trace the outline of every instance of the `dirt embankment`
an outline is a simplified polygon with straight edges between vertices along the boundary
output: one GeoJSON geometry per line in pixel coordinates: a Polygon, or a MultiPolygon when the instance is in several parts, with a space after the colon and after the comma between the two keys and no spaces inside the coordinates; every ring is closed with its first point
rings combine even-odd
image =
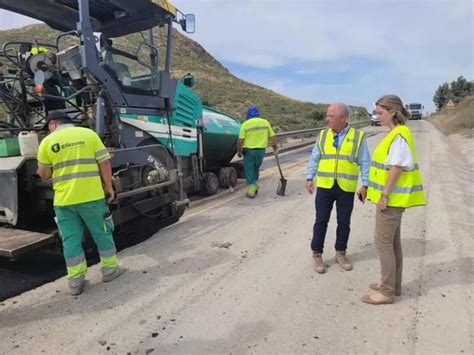
{"type": "Polygon", "coordinates": [[[437,127],[442,132],[446,135],[450,135],[456,133],[473,139],[474,115],[474,96],[466,96],[456,107],[449,109],[445,108],[429,116],[427,120],[437,127]]]}

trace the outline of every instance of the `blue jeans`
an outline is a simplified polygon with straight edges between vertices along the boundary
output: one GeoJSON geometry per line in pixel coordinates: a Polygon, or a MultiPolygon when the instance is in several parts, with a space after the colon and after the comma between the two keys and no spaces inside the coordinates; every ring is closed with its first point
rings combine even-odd
{"type": "Polygon", "coordinates": [[[350,222],[351,214],[353,209],[355,192],[344,192],[335,181],[333,188],[327,189],[317,187],[315,200],[316,210],[316,220],[313,229],[313,237],[311,243],[311,249],[315,252],[322,253],[324,248],[324,244],[327,228],[334,202],[336,202],[337,222],[336,238],[335,247],[336,251],[346,251],[350,232],[350,222]]]}

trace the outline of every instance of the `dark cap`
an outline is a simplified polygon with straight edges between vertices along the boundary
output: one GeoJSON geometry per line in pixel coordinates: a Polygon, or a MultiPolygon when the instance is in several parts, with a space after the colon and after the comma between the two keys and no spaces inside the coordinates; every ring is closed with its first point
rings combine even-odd
{"type": "Polygon", "coordinates": [[[51,121],[71,121],[71,119],[64,111],[60,110],[56,110],[54,111],[50,111],[47,116],[45,122],[48,123],[51,121]]]}

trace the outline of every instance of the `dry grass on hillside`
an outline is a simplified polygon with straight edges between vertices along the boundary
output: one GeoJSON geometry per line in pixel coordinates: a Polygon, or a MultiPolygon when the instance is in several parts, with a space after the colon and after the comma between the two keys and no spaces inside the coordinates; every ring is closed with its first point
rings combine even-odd
{"type": "Polygon", "coordinates": [[[455,108],[449,109],[445,108],[429,116],[427,120],[437,127],[442,132],[447,135],[458,133],[471,138],[473,137],[474,120],[474,96],[466,96],[455,108]]]}

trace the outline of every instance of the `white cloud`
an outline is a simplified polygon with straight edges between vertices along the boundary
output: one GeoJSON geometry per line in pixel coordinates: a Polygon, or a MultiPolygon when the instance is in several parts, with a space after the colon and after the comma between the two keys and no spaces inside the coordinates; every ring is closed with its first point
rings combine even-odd
{"type": "Polygon", "coordinates": [[[247,54],[243,53],[238,53],[233,55],[231,59],[227,60],[228,62],[237,63],[241,65],[249,66],[250,67],[266,69],[271,68],[278,67],[286,63],[284,61],[281,57],[273,56],[268,53],[263,52],[262,54],[257,51],[252,53],[247,54]]]}

